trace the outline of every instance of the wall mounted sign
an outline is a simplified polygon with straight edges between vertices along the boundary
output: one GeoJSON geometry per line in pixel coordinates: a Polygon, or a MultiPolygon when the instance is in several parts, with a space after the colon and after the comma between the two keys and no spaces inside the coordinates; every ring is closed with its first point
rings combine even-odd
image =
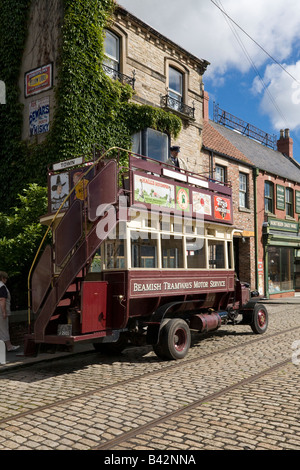
{"type": "Polygon", "coordinates": [[[276,205],[277,209],[281,210],[285,210],[285,187],[277,184],[276,187],[276,205]]]}
{"type": "Polygon", "coordinates": [[[30,136],[44,133],[49,131],[49,120],[50,112],[49,97],[46,97],[40,100],[36,100],[29,103],[29,124],[30,136]]]}
{"type": "Polygon", "coordinates": [[[4,81],[0,80],[0,104],[6,104],[6,87],[4,81]]]}
{"type": "Polygon", "coordinates": [[[25,97],[28,97],[46,90],[50,89],[52,86],[52,64],[49,64],[25,73],[25,97]]]}
{"type": "Polygon", "coordinates": [[[296,189],[295,194],[295,210],[298,215],[300,212],[300,191],[297,191],[296,189]]]}
{"type": "Polygon", "coordinates": [[[268,218],[268,221],[270,229],[283,231],[292,232],[296,232],[296,234],[299,230],[299,225],[297,222],[285,220],[268,218]]]}

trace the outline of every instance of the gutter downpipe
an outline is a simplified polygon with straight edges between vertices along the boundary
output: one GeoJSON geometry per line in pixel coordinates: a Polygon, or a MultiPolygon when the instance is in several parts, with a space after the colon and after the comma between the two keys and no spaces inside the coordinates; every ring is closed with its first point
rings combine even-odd
{"type": "Polygon", "coordinates": [[[258,266],[258,226],[257,215],[258,217],[257,210],[257,178],[259,174],[259,170],[257,167],[253,169],[254,185],[254,214],[255,234],[255,274],[256,290],[260,289],[259,288],[258,266]]]}

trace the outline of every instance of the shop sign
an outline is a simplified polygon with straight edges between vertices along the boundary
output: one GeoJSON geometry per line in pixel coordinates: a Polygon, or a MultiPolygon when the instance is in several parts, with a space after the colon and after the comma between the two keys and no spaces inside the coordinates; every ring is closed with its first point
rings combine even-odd
{"type": "Polygon", "coordinates": [[[285,210],[285,187],[280,185],[276,185],[276,203],[277,209],[281,210],[285,210]]]}
{"type": "Polygon", "coordinates": [[[33,70],[29,72],[25,73],[25,97],[31,96],[40,92],[45,91],[52,87],[52,64],[48,64],[44,66],[33,70]]]}
{"type": "Polygon", "coordinates": [[[300,214],[300,191],[297,191],[296,189],[295,194],[295,209],[297,214],[300,214]]]}
{"type": "Polygon", "coordinates": [[[296,222],[288,221],[277,219],[269,219],[268,221],[270,229],[274,229],[279,230],[293,232],[298,232],[298,223],[296,222]]]}

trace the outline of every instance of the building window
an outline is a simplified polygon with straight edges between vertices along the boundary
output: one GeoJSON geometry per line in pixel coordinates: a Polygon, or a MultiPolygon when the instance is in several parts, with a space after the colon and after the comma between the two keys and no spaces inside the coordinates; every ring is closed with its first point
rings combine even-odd
{"type": "Polygon", "coordinates": [[[174,109],[180,111],[181,109],[181,104],[183,101],[183,77],[182,73],[172,67],[169,67],[169,106],[174,109]]]}
{"type": "Polygon", "coordinates": [[[268,249],[268,275],[269,293],[274,294],[280,292],[294,290],[294,248],[269,246],[268,249]]]}
{"type": "Polygon", "coordinates": [[[274,213],[274,185],[272,182],[266,181],[265,182],[265,189],[264,193],[265,203],[265,212],[274,213]]]}
{"type": "Polygon", "coordinates": [[[243,208],[247,208],[248,206],[248,175],[244,173],[239,173],[239,207],[243,208]]]}
{"type": "Polygon", "coordinates": [[[120,40],[118,36],[107,30],[105,30],[104,48],[105,52],[105,57],[103,62],[109,69],[106,69],[106,73],[110,76],[109,70],[110,68],[113,71],[120,71],[120,40]]]}
{"type": "Polygon", "coordinates": [[[289,188],[286,188],[286,195],[285,199],[286,203],[286,215],[292,217],[294,216],[293,207],[293,190],[289,188]]]}
{"type": "Polygon", "coordinates": [[[169,148],[169,136],[166,134],[155,130],[150,128],[144,130],[133,135],[132,140],[132,149],[133,153],[151,158],[162,162],[166,162],[168,158],[169,148]]]}
{"type": "Polygon", "coordinates": [[[220,182],[225,183],[226,181],[226,168],[222,166],[218,165],[216,165],[215,170],[215,180],[220,182]]]}

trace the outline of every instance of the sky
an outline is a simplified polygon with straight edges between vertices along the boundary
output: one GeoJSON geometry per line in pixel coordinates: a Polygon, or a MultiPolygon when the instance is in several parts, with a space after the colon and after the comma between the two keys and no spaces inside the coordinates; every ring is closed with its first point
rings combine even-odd
{"type": "Polygon", "coordinates": [[[204,86],[210,97],[210,118],[213,119],[213,103],[218,104],[220,108],[278,138],[280,134],[280,129],[289,129],[294,142],[294,158],[300,163],[300,0],[118,0],[119,4],[153,28],[197,57],[211,62],[203,76],[204,86]]]}

